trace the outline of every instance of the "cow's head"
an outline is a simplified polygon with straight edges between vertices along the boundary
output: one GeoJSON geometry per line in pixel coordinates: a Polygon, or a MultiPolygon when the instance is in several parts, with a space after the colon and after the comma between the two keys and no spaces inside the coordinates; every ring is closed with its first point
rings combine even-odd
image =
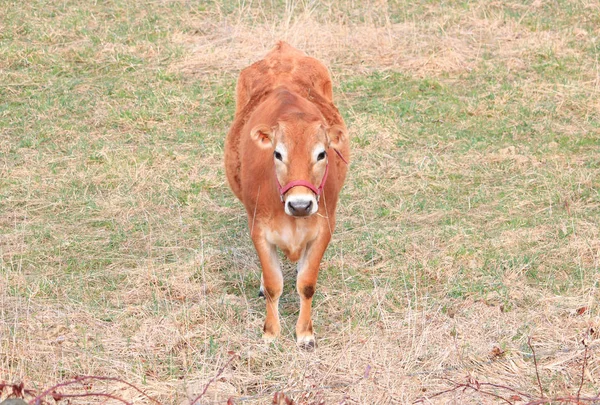
{"type": "Polygon", "coordinates": [[[327,128],[320,120],[307,121],[296,116],[295,119],[280,120],[275,126],[258,125],[252,129],[251,136],[260,148],[272,150],[277,185],[286,214],[297,217],[305,217],[315,214],[318,210],[320,195],[325,185],[328,169],[328,150],[340,148],[346,134],[343,127],[336,125],[327,128]]]}

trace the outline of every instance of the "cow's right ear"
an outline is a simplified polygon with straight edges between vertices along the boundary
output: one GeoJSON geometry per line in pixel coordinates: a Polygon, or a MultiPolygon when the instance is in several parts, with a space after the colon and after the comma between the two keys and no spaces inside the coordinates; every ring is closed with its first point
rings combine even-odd
{"type": "Polygon", "coordinates": [[[257,126],[252,129],[250,134],[252,139],[256,142],[258,146],[265,149],[273,147],[274,136],[274,132],[273,128],[263,124],[257,126]]]}

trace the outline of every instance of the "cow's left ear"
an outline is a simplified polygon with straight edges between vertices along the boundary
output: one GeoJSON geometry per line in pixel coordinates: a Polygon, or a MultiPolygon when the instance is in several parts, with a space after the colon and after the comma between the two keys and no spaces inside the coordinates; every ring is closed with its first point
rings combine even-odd
{"type": "Polygon", "coordinates": [[[327,135],[329,142],[329,146],[335,149],[340,149],[342,145],[346,142],[347,134],[346,129],[342,126],[337,124],[332,126],[327,129],[327,135]]]}
{"type": "Polygon", "coordinates": [[[274,129],[266,125],[262,124],[257,126],[252,129],[250,134],[252,139],[256,142],[258,146],[265,149],[273,147],[274,135],[274,129]]]}

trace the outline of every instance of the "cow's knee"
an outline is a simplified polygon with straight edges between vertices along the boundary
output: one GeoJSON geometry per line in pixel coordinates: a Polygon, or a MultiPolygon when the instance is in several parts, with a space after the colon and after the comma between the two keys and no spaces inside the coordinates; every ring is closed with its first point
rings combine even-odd
{"type": "Polygon", "coordinates": [[[300,288],[300,294],[303,298],[308,299],[312,299],[313,296],[315,292],[315,286],[313,285],[306,285],[300,288]]]}

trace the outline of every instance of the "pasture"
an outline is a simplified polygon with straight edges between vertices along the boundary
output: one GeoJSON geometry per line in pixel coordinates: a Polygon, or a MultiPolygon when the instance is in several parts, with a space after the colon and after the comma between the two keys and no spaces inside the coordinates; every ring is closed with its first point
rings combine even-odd
{"type": "MultiPolygon", "coordinates": [[[[529,338],[536,352],[540,382],[546,396],[597,394],[600,378],[600,3],[588,0],[466,1],[226,1],[4,1],[0,7],[0,382],[22,382],[37,391],[78,375],[116,376],[139,387],[164,404],[185,404],[223,369],[200,403],[266,404],[280,390],[300,404],[408,404],[447,389],[469,377],[540,396],[529,338]],[[313,305],[318,349],[311,353],[297,349],[293,334],[298,308],[294,266],[286,264],[284,293],[280,303],[282,336],[270,347],[261,342],[265,303],[258,295],[261,270],[248,233],[245,211],[227,186],[223,164],[223,143],[233,117],[235,84],[239,70],[264,56],[281,38],[328,65],[334,84],[334,99],[349,128],[352,154],[348,177],[340,197],[335,234],[323,261],[313,305]]],[[[499,401],[467,389],[432,398],[430,403],[485,404],[499,401]]],[[[140,404],[151,402],[122,384],[96,383],[95,388],[140,404]]]]}

